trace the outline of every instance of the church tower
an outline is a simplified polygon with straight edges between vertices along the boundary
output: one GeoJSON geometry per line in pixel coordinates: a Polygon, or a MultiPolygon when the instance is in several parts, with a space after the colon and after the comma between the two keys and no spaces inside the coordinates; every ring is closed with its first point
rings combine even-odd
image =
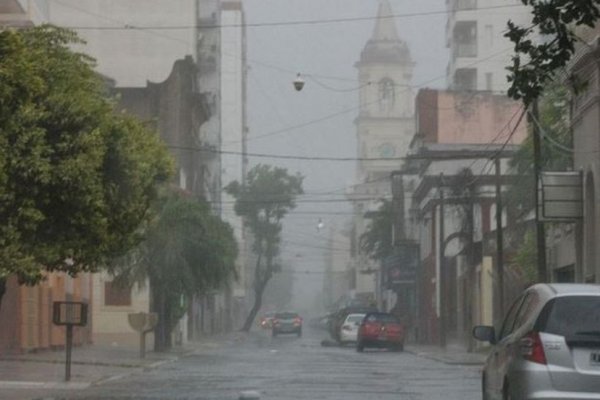
{"type": "MultiPolygon", "coordinates": [[[[353,234],[355,246],[359,243],[360,237],[365,230],[368,222],[364,217],[365,213],[376,210],[381,204],[376,200],[360,200],[366,198],[370,199],[391,198],[390,172],[401,169],[402,161],[398,159],[406,156],[415,131],[414,108],[414,94],[410,85],[414,66],[407,43],[400,39],[388,0],[380,0],[378,14],[372,36],[366,44],[356,65],[358,72],[360,87],[359,95],[360,111],[356,120],[357,148],[357,158],[362,159],[381,159],[374,161],[357,161],[357,184],[349,197],[354,199],[354,210],[355,214],[353,234]]],[[[370,301],[377,301],[381,307],[379,284],[381,282],[380,267],[356,250],[352,258],[353,268],[356,273],[355,292],[357,297],[370,301]]]]}
{"type": "Polygon", "coordinates": [[[378,15],[372,36],[367,43],[356,66],[358,70],[360,86],[360,113],[356,121],[357,130],[358,158],[389,158],[392,160],[358,162],[358,183],[383,177],[393,170],[399,169],[400,164],[397,158],[405,156],[414,134],[414,95],[410,86],[414,66],[407,44],[399,38],[390,5],[388,0],[380,0],[378,15]]]}

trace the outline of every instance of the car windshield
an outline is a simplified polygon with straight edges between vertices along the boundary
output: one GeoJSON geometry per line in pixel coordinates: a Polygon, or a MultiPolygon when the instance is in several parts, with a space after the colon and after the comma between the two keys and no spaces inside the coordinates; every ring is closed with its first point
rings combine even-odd
{"type": "Polygon", "coordinates": [[[388,323],[399,323],[398,319],[395,317],[389,314],[378,313],[376,314],[370,314],[366,316],[365,321],[369,322],[388,323]]]}
{"type": "Polygon", "coordinates": [[[273,316],[277,319],[288,320],[297,318],[300,316],[296,313],[287,312],[283,313],[277,313],[273,316]]]}
{"type": "MultiPolygon", "coordinates": [[[[526,301],[512,312],[503,332],[490,329],[532,282],[600,282],[600,23],[599,0],[0,0],[0,400],[229,400],[255,398],[262,400],[458,400],[557,397],[542,387],[533,396],[501,392],[505,376],[484,375],[493,389],[480,393],[487,345],[475,346],[471,336],[473,325],[499,343],[530,324],[548,296],[526,301]]],[[[584,304],[558,301],[548,320],[549,331],[587,336],[580,343],[600,341],[596,299],[584,304]]],[[[534,387],[520,378],[507,387],[534,387]]],[[[594,368],[600,392],[600,355],[594,368]]]]}
{"type": "Polygon", "coordinates": [[[355,314],[347,317],[346,322],[351,323],[363,322],[362,321],[366,315],[363,314],[355,314]]]}
{"type": "Polygon", "coordinates": [[[548,309],[543,312],[540,327],[540,331],[563,336],[570,336],[578,334],[589,335],[600,335],[600,296],[566,296],[557,298],[547,305],[548,309]]]}

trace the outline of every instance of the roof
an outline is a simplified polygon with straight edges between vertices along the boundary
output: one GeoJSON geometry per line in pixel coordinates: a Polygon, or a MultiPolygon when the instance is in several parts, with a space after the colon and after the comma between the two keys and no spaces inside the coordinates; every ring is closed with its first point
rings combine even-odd
{"type": "Polygon", "coordinates": [[[563,296],[564,295],[600,295],[600,285],[596,284],[589,284],[567,283],[545,283],[543,284],[539,284],[532,286],[532,289],[544,289],[548,290],[553,293],[553,295],[563,296]]]}

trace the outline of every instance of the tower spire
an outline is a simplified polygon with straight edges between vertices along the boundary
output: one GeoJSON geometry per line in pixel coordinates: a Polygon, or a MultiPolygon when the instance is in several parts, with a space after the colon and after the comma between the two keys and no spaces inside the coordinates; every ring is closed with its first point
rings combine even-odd
{"type": "Polygon", "coordinates": [[[392,11],[392,9],[388,0],[380,0],[376,23],[373,34],[372,40],[377,41],[400,41],[392,11]]]}

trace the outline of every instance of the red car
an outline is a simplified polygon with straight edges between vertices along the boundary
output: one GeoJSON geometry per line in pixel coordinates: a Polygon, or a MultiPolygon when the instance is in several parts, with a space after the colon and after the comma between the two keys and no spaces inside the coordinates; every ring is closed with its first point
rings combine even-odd
{"type": "Polygon", "coordinates": [[[373,312],[366,314],[359,328],[356,348],[358,352],[362,352],[365,347],[369,347],[386,348],[395,351],[403,351],[404,347],[404,328],[398,319],[391,314],[379,312],[373,312]]]}

